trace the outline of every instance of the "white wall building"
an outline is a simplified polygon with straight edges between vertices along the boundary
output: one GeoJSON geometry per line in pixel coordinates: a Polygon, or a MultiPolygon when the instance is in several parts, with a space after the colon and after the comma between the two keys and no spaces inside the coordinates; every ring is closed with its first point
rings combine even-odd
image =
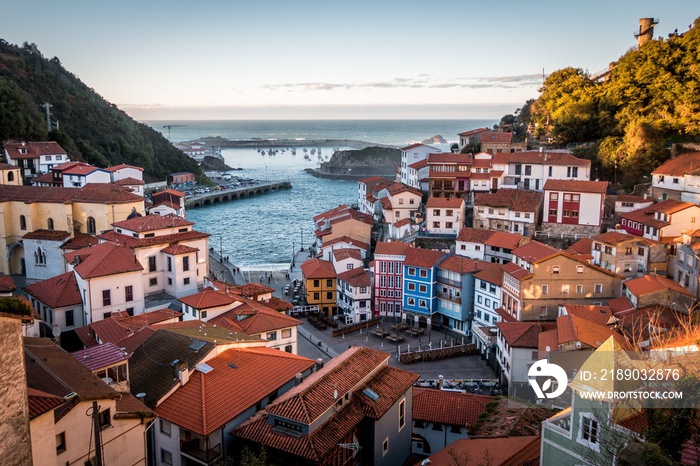
{"type": "Polygon", "coordinates": [[[442,198],[432,197],[428,199],[426,207],[426,226],[430,233],[456,235],[460,232],[464,224],[465,216],[465,202],[463,198],[442,198]]]}
{"type": "Polygon", "coordinates": [[[369,271],[360,267],[337,274],[337,303],[338,307],[344,316],[346,324],[356,323],[366,321],[372,318],[372,284],[369,271]]]}
{"type": "Polygon", "coordinates": [[[401,148],[401,182],[417,188],[419,187],[409,182],[409,178],[408,167],[412,164],[426,159],[430,153],[438,153],[442,152],[440,149],[423,144],[417,143],[401,148]]]}

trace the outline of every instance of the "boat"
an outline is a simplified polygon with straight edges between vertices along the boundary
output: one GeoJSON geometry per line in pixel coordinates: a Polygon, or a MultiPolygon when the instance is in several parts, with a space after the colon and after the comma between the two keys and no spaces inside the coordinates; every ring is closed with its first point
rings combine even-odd
{"type": "Polygon", "coordinates": [[[292,148],[291,150],[291,154],[294,155],[296,155],[296,149],[292,148]]]}
{"type": "Polygon", "coordinates": [[[310,160],[310,158],[308,154],[305,154],[304,157],[305,160],[310,160]]]}
{"type": "Polygon", "coordinates": [[[314,155],[316,151],[316,149],[314,148],[311,149],[311,154],[314,155]]]}

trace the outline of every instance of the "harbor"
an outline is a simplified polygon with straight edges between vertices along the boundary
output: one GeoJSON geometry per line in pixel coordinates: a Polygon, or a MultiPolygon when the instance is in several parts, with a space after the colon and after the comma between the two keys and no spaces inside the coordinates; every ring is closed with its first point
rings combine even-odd
{"type": "Polygon", "coordinates": [[[293,188],[290,181],[278,181],[274,182],[268,181],[256,181],[254,184],[238,187],[212,191],[212,192],[188,196],[185,200],[185,207],[189,209],[214,204],[240,199],[281,190],[288,190],[293,188]]]}

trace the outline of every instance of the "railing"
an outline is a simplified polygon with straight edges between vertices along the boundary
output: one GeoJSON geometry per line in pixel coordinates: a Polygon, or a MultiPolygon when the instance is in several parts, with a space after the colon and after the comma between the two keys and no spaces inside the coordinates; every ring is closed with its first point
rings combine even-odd
{"type": "Polygon", "coordinates": [[[454,287],[460,289],[462,288],[462,284],[461,282],[449,279],[443,277],[438,275],[437,280],[437,282],[443,284],[454,287]]]}
{"type": "Polygon", "coordinates": [[[460,296],[457,296],[453,294],[441,292],[438,292],[437,295],[438,298],[450,301],[456,303],[461,304],[462,301],[460,296]]]}
{"type": "Polygon", "coordinates": [[[206,451],[200,449],[198,438],[190,441],[180,441],[180,448],[181,452],[206,463],[210,463],[217,459],[221,454],[221,445],[218,444],[206,451]]]}

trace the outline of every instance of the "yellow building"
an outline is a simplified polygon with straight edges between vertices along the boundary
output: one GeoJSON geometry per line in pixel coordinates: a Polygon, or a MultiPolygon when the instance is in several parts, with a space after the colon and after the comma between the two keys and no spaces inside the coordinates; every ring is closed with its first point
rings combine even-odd
{"type": "Polygon", "coordinates": [[[9,185],[18,186],[22,185],[22,181],[20,168],[10,164],[0,163],[0,185],[9,185]]]}
{"type": "Polygon", "coordinates": [[[80,233],[98,234],[112,229],[111,224],[125,219],[133,212],[145,215],[144,199],[118,186],[110,184],[89,184],[82,188],[42,187],[32,186],[0,186],[0,250],[5,251],[5,259],[0,261],[0,272],[7,275],[24,273],[24,250],[21,238],[28,233],[41,229],[67,232],[71,234],[80,233]]]}
{"type": "Polygon", "coordinates": [[[331,262],[319,259],[309,259],[301,265],[302,274],[304,279],[303,285],[307,304],[312,306],[317,305],[320,311],[328,316],[335,315],[337,311],[336,298],[336,272],[331,262]]]}

